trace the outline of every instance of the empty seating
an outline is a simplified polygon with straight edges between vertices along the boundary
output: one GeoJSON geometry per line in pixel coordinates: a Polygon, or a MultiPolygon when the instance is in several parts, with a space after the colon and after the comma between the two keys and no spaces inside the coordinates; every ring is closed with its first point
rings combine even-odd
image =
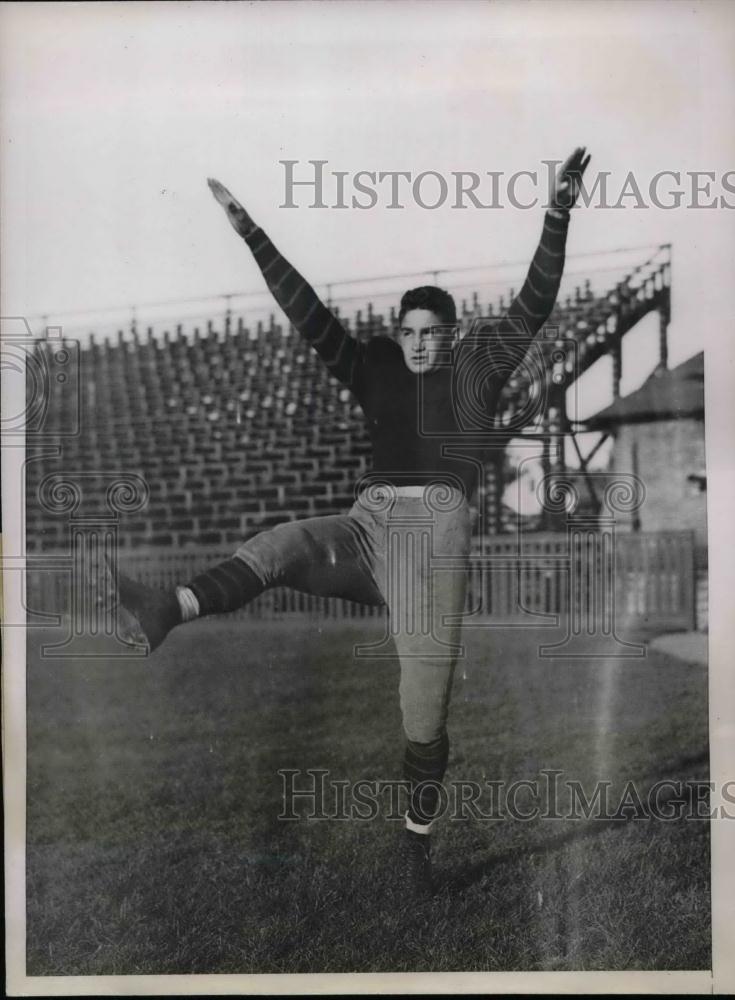
{"type": "MultiPolygon", "coordinates": [[[[360,410],[352,396],[325,371],[316,355],[290,330],[273,321],[249,329],[240,316],[219,325],[211,321],[187,336],[180,325],[157,341],[151,334],[93,340],[79,351],[78,373],[62,384],[48,378],[43,447],[29,447],[26,497],[28,550],[67,548],[71,513],[42,499],[50,475],[78,482],[82,497],[74,515],[117,518],[121,545],[231,545],[258,530],[287,519],[344,511],[353,503],[353,483],[368,469],[371,449],[360,410]],[[110,509],[109,486],[133,473],[147,484],[148,498],[142,507],[126,511],[124,503],[110,509]],[[61,446],[61,456],[55,454],[48,441],[61,446]],[[66,433],[73,420],[78,432],[66,433]]],[[[669,274],[667,263],[644,273],[637,268],[625,279],[595,295],[587,283],[558,303],[547,326],[558,331],[541,343],[557,382],[571,378],[570,367],[550,358],[559,339],[574,338],[582,370],[603,354],[644,312],[659,307],[668,294],[669,274]]],[[[391,329],[396,315],[382,316],[369,306],[347,327],[362,340],[391,329]]],[[[502,404],[506,420],[524,403],[529,389],[520,375],[510,383],[502,404]]],[[[483,307],[477,294],[461,301],[461,318],[467,328],[475,315],[498,315],[502,306],[483,307]]],[[[37,359],[49,372],[60,343],[38,342],[37,359]]],[[[487,490],[491,502],[499,504],[502,487],[487,490]]]]}

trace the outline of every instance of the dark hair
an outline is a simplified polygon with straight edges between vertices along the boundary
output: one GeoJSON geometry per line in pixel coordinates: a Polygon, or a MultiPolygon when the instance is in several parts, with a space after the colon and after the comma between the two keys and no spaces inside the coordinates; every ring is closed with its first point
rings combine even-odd
{"type": "Polygon", "coordinates": [[[407,312],[413,309],[424,309],[434,312],[444,324],[454,324],[457,319],[456,307],[454,299],[448,292],[435,286],[422,286],[405,292],[401,299],[398,321],[399,326],[407,312]]]}

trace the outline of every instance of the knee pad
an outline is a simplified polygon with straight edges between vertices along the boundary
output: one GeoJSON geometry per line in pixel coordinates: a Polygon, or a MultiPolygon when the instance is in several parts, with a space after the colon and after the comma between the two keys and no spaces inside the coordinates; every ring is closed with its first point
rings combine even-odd
{"type": "Polygon", "coordinates": [[[308,563],[312,541],[308,533],[302,530],[297,522],[285,522],[272,528],[259,532],[237,549],[235,555],[247,564],[263,583],[264,587],[271,587],[278,584],[287,567],[302,563],[308,563]]]}

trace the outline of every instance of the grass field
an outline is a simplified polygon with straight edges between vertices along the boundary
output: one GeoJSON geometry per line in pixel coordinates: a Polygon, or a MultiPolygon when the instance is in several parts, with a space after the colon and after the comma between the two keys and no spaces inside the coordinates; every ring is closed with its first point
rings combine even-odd
{"type": "MultiPolygon", "coordinates": [[[[704,969],[710,963],[709,840],[707,821],[445,820],[435,834],[436,899],[408,908],[391,892],[398,822],[281,821],[281,768],[328,768],[336,779],[399,778],[402,747],[395,661],[351,659],[352,642],[373,635],[380,623],[328,626],[302,620],[281,625],[224,621],[195,623],[177,631],[151,661],[61,661],[38,656],[39,631],[28,640],[28,973],[32,975],[91,974],[594,969],[704,969]]],[[[467,677],[456,677],[450,724],[452,743],[448,779],[536,779],[542,768],[557,768],[585,784],[603,776],[619,786],[633,778],[643,790],[658,778],[707,779],[707,671],[650,652],[645,661],[538,661],[535,634],[508,630],[468,635],[467,677]]]]}

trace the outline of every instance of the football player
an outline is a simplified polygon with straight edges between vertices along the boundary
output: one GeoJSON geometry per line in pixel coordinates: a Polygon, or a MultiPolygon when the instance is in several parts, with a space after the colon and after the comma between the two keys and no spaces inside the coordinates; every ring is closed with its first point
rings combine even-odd
{"type": "Polygon", "coordinates": [[[387,607],[400,666],[400,704],[405,735],[404,775],[410,792],[400,850],[399,885],[412,899],[431,895],[430,831],[438,810],[449,749],[447,719],[453,674],[458,652],[458,620],[464,608],[472,526],[469,505],[478,477],[478,464],[456,456],[443,437],[455,442],[467,426],[463,414],[481,382],[483,408],[492,419],[504,384],[553,309],[562,276],[569,219],[589,157],[582,146],[573,152],[556,174],[539,243],[522,289],[486,336],[459,339],[455,303],[450,293],[433,286],[414,287],[402,296],[395,336],[376,336],[364,343],[353,338],[228,190],[215,179],[208,183],[231,225],[250,250],[272,294],[298,332],[318,354],[329,372],[352,392],[363,410],[373,448],[373,474],[347,513],[283,523],[244,542],[230,558],[165,594],[119,574],[118,598],[131,630],[155,651],[172,629],[202,615],[225,614],[241,607],[270,587],[283,587],[387,607]]]}

